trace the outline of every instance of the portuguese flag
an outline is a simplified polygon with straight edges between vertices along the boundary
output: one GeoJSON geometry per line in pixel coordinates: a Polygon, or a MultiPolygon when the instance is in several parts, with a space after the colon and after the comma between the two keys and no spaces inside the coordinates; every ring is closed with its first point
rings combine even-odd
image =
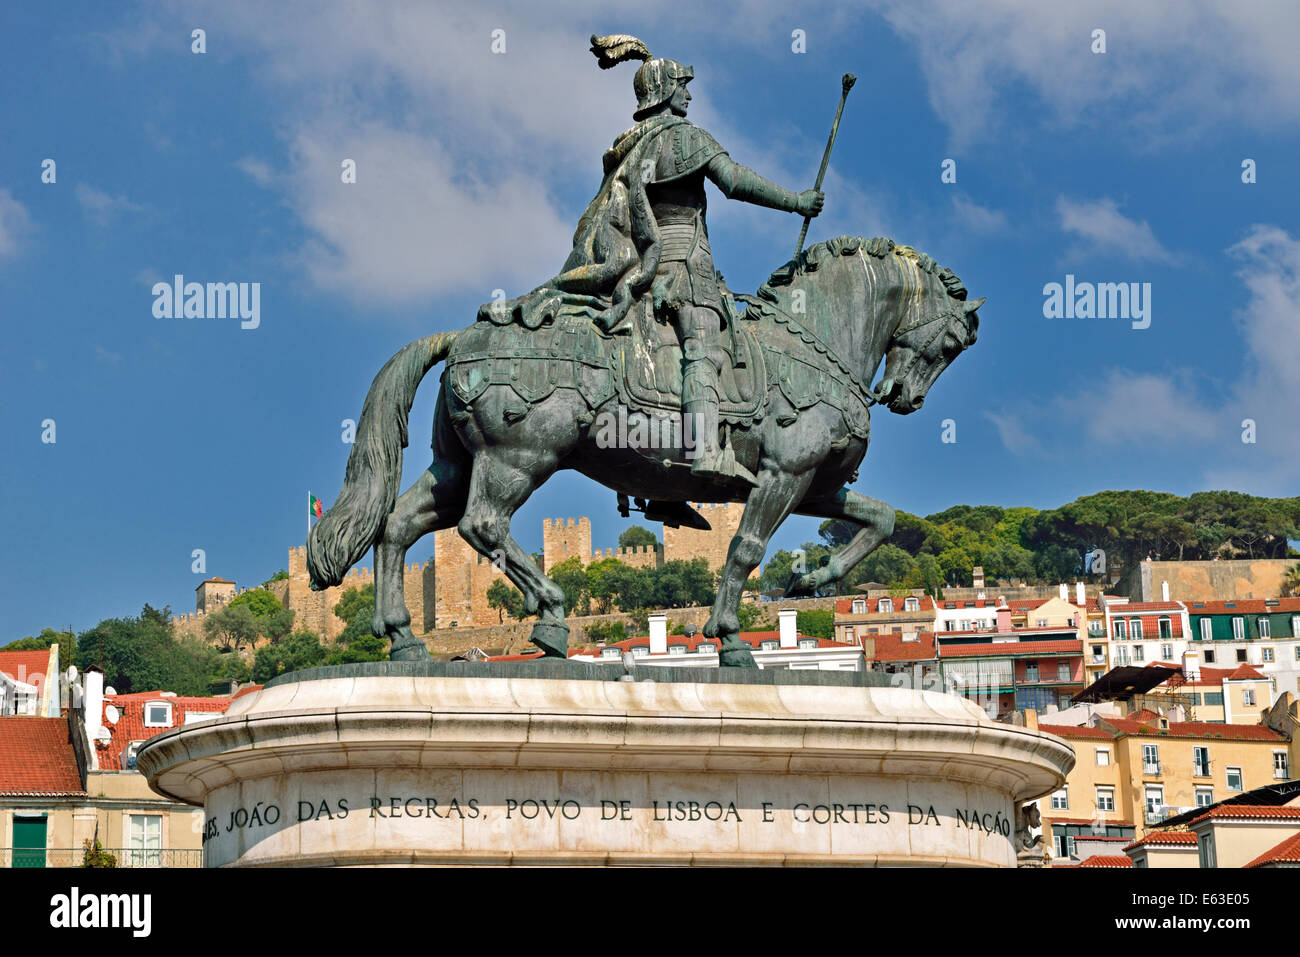
{"type": "Polygon", "coordinates": [[[318,518],[323,516],[323,509],[321,500],[309,492],[309,515],[318,518]]]}

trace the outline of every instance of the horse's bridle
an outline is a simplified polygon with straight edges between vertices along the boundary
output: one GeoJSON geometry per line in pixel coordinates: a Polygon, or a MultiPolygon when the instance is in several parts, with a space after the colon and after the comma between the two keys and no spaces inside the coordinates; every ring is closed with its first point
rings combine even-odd
{"type": "MultiPolygon", "coordinates": [[[[963,305],[962,308],[945,310],[894,333],[886,350],[886,355],[895,345],[907,345],[912,348],[911,356],[903,368],[889,378],[897,382],[904,381],[922,355],[927,354],[929,347],[950,328],[947,323],[955,319],[961,319],[965,325],[965,310],[963,305]],[[914,332],[941,320],[945,320],[945,324],[938,327],[924,342],[919,348],[913,347],[904,340],[914,332]]],[[[872,389],[873,402],[881,402],[880,396],[872,389]]],[[[963,336],[963,349],[966,347],[963,336]]]]}

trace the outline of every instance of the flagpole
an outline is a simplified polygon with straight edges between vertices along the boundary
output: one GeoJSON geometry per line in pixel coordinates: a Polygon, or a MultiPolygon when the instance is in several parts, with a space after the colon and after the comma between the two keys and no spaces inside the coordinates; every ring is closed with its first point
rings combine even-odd
{"type": "Polygon", "coordinates": [[[307,530],[307,538],[310,537],[312,511],[311,504],[311,494],[309,489],[308,494],[308,505],[307,530]]]}

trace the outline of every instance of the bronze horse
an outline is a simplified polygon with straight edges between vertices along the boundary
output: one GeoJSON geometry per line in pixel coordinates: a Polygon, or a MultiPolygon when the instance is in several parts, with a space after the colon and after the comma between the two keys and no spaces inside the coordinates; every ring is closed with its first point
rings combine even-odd
{"type": "Polygon", "coordinates": [[[757,488],[723,488],[692,475],[686,438],[675,448],[608,447],[597,438],[621,400],[611,383],[620,373],[613,349],[627,336],[610,335],[584,319],[581,332],[598,340],[597,359],[534,360],[550,373],[550,391],[512,388],[511,379],[444,375],[435,413],[432,465],[398,498],[409,412],[420,381],[435,364],[446,360],[450,369],[472,368],[468,357],[528,355],[518,344],[546,331],[480,321],[467,329],[436,334],[411,342],[384,365],[367,394],[339,499],[310,532],[307,545],[312,588],[335,586],[373,544],[375,551],[375,634],[390,639],[392,660],[425,660],[428,651],[411,630],[402,577],[407,549],[423,535],[452,526],[481,554],[492,559],[523,595],[527,613],[539,615],[530,639],[549,656],[566,655],[563,592],[510,535],[511,517],[556,470],[573,469],[622,494],[664,501],[743,501],[746,507],[723,569],[705,635],[721,639],[721,665],[754,667],[749,648],[739,640],[738,604],[744,584],[765,555],[771,535],[791,513],[843,520],[861,529],[827,564],[792,581],[790,594],[806,594],[837,581],[893,532],[894,509],[849,488],[868,447],[869,405],[878,403],[901,415],[919,410],[930,386],[956,356],[976,341],[979,301],[968,301],[960,279],[929,257],[886,239],[839,238],[816,244],[779,270],[752,296],[736,326],[760,345],[765,373],[755,414],[730,424],[729,441],[737,459],[758,478],[757,488]],[[867,387],[883,357],[883,377],[875,387],[867,387]]]}

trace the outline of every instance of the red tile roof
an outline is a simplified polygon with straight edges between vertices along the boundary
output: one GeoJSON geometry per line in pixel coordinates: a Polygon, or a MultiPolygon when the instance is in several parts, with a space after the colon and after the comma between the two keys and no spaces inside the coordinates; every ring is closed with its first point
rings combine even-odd
{"type": "Polygon", "coordinates": [[[36,685],[39,689],[49,663],[49,648],[37,651],[0,651],[0,671],[18,681],[36,685]]]}
{"type": "Polygon", "coordinates": [[[1276,604],[1266,604],[1267,599],[1238,599],[1233,602],[1233,607],[1229,607],[1226,601],[1187,602],[1189,614],[1262,614],[1300,612],[1300,597],[1278,599],[1276,604]],[[1205,607],[1194,607],[1195,603],[1205,607]]]}
{"type": "Polygon", "coordinates": [[[870,661],[926,661],[935,659],[935,636],[933,632],[918,632],[914,641],[904,641],[901,633],[893,633],[865,636],[874,642],[875,651],[870,661]]]}
{"type": "Polygon", "coordinates": [[[68,719],[12,716],[0,718],[0,796],[56,796],[84,794],[70,737],[68,719]]]}
{"type": "Polygon", "coordinates": [[[1133,867],[1132,859],[1123,855],[1094,855],[1079,863],[1078,867],[1123,868],[1133,867]]]}
{"type": "Polygon", "coordinates": [[[1123,616],[1131,614],[1148,613],[1160,612],[1175,613],[1181,613],[1183,606],[1177,601],[1162,602],[1129,602],[1125,603],[1107,603],[1107,610],[1114,615],[1123,616]]]}
{"type": "Polygon", "coordinates": [[[892,600],[894,608],[893,614],[910,614],[914,615],[924,612],[933,612],[935,608],[934,599],[927,595],[925,596],[904,596],[900,598],[892,598],[888,596],[881,596],[873,598],[849,598],[837,599],[835,603],[835,613],[839,615],[860,614],[890,614],[890,612],[878,612],[878,604],[881,599],[892,600]],[[906,597],[919,597],[919,610],[907,611],[902,607],[906,597]],[[866,612],[852,612],[853,602],[865,602],[866,612]]]}
{"type": "Polygon", "coordinates": [[[102,726],[109,730],[112,739],[105,746],[96,740],[94,745],[100,770],[119,771],[124,769],[123,753],[132,741],[143,741],[183,724],[187,715],[193,713],[224,714],[234,699],[229,697],[190,697],[166,696],[157,691],[127,694],[105,695],[105,711],[110,704],[119,710],[118,721],[110,724],[105,714],[101,719],[102,726]],[[154,701],[172,704],[171,724],[166,727],[145,727],[145,704],[154,701]]]}
{"type": "Polygon", "coordinates": [[[938,649],[940,658],[979,656],[999,657],[1014,656],[1059,655],[1082,655],[1082,642],[1078,640],[1054,640],[1056,641],[1018,642],[993,642],[965,644],[941,644],[938,649]]]}
{"type": "Polygon", "coordinates": [[[1115,734],[1097,727],[1079,726],[1064,726],[1043,724],[1041,723],[1037,726],[1039,731],[1065,738],[1085,738],[1114,740],[1115,734]]]}
{"type": "Polygon", "coordinates": [[[1300,831],[1288,838],[1244,866],[1248,868],[1258,867],[1270,863],[1286,862],[1291,863],[1300,863],[1300,831]]]}
{"type": "Polygon", "coordinates": [[[1148,834],[1143,838],[1130,844],[1124,849],[1126,852],[1135,848],[1146,846],[1169,845],[1195,845],[1199,842],[1197,836],[1187,831],[1172,831],[1168,832],[1153,832],[1148,834]]]}
{"type": "Polygon", "coordinates": [[[1268,680],[1268,678],[1250,665],[1244,664],[1228,669],[1205,667],[1199,668],[1199,677],[1193,681],[1184,678],[1182,664],[1153,662],[1146,667],[1161,667],[1175,669],[1180,673],[1171,677],[1164,683],[1172,687],[1190,686],[1194,687],[1207,686],[1220,686],[1224,680],[1268,680]]]}
{"type": "Polygon", "coordinates": [[[1300,806],[1296,805],[1272,806],[1268,805],[1228,804],[1221,804],[1211,808],[1205,813],[1193,819],[1189,824],[1193,825],[1204,820],[1238,819],[1261,820],[1281,820],[1300,821],[1300,806]]]}
{"type": "Polygon", "coordinates": [[[1167,730],[1127,718],[1108,718],[1102,718],[1104,724],[1112,726],[1118,731],[1131,735],[1178,737],[1191,738],[1214,738],[1238,740],[1253,740],[1285,742],[1286,737],[1262,725],[1245,725],[1205,722],[1170,722],[1167,730]]]}
{"type": "MultiPolygon", "coordinates": [[[[1095,818],[1079,818],[1057,817],[1044,813],[1041,819],[1053,825],[1065,825],[1092,826],[1095,822],[1095,818]]],[[[1125,820],[1106,819],[1104,823],[1108,826],[1123,827],[1133,827],[1133,822],[1125,820]]],[[[1086,838],[1090,835],[1082,835],[1086,838]]]]}

